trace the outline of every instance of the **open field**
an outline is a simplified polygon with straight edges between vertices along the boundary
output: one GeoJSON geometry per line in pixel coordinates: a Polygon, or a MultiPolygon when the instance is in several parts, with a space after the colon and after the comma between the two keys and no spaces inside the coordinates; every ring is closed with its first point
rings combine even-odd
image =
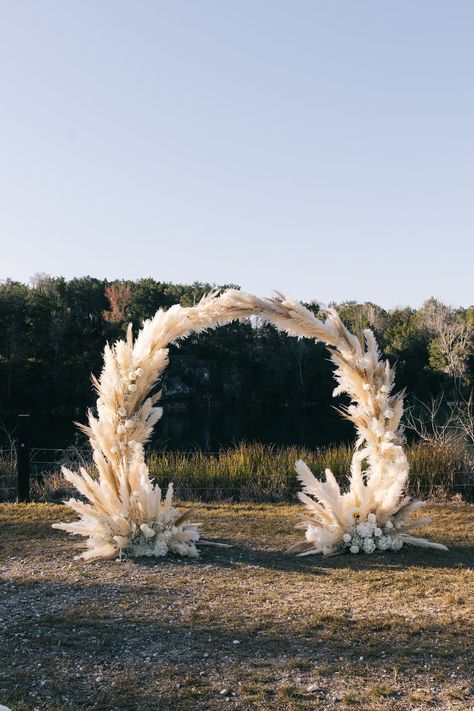
{"type": "Polygon", "coordinates": [[[429,510],[435,520],[428,535],[451,546],[451,553],[404,548],[400,553],[297,559],[284,556],[281,551],[300,534],[292,529],[302,509],[296,505],[258,504],[204,504],[199,513],[205,536],[236,543],[232,549],[204,548],[200,560],[175,559],[85,563],[72,560],[76,540],[50,528],[51,522],[71,517],[63,506],[44,504],[22,505],[0,504],[1,628],[0,701],[16,711],[83,709],[114,711],[252,709],[331,709],[465,710],[474,708],[474,687],[472,679],[474,568],[474,506],[469,504],[433,505],[429,510]]]}

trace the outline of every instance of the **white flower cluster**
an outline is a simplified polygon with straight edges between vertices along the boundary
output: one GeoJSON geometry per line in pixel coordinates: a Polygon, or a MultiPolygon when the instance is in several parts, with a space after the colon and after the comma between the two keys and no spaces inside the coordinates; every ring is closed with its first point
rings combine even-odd
{"type": "Polygon", "coordinates": [[[369,554],[377,550],[400,550],[403,545],[403,539],[395,533],[394,525],[390,520],[386,521],[381,527],[377,525],[376,515],[372,513],[368,515],[367,521],[358,523],[347,533],[343,537],[343,542],[344,548],[355,554],[362,552],[369,554]]]}
{"type": "Polygon", "coordinates": [[[144,372],[142,368],[138,368],[135,370],[133,370],[128,373],[128,378],[129,384],[128,382],[127,388],[129,392],[136,392],[137,388],[136,379],[142,376],[144,372]]]}
{"type": "Polygon", "coordinates": [[[169,552],[190,557],[197,557],[199,554],[195,544],[199,539],[199,531],[194,527],[177,525],[172,525],[179,515],[178,511],[171,507],[168,512],[163,514],[163,520],[154,522],[150,525],[143,522],[139,527],[135,522],[131,522],[131,532],[130,536],[115,535],[113,538],[119,549],[121,555],[165,557],[169,552]]]}

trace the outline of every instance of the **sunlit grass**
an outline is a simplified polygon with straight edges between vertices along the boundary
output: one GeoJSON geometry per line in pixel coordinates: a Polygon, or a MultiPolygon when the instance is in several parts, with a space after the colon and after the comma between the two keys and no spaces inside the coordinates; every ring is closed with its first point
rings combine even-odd
{"type": "MultiPolygon", "coordinates": [[[[312,450],[298,447],[284,447],[254,443],[241,443],[217,453],[208,454],[200,451],[192,452],[150,452],[147,459],[151,475],[162,488],[166,488],[169,482],[173,482],[177,496],[183,500],[217,501],[224,500],[265,502],[293,501],[299,488],[294,468],[295,462],[302,458],[317,476],[323,475],[325,468],[330,467],[343,488],[346,482],[352,455],[352,447],[346,443],[312,450]]],[[[472,456],[464,448],[436,444],[417,443],[406,446],[411,468],[409,483],[410,493],[427,498],[446,499],[458,493],[466,501],[472,500],[474,495],[474,480],[472,456]]],[[[34,486],[32,495],[39,500],[62,499],[73,493],[63,479],[59,470],[42,474],[34,486]]],[[[63,463],[72,468],[77,468],[77,459],[63,463]]]]}

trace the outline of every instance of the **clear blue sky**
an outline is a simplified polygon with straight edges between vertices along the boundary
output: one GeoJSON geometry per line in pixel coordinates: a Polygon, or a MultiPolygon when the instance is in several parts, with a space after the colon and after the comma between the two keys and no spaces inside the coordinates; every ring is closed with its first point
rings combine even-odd
{"type": "Polygon", "coordinates": [[[111,278],[153,277],[159,280],[233,282],[264,296],[274,287],[302,299],[373,301],[387,307],[403,304],[418,305],[432,294],[454,305],[474,304],[474,2],[458,0],[309,0],[149,0],[0,0],[0,276],[27,281],[36,271],[68,277],[87,274],[111,278]]]}

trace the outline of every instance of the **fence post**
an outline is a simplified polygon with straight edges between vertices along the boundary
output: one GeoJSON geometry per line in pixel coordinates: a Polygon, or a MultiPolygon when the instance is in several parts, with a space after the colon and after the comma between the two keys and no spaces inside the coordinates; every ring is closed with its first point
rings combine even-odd
{"type": "Polygon", "coordinates": [[[17,459],[17,497],[19,502],[26,503],[30,501],[30,420],[29,415],[18,415],[18,436],[17,459]]]}

